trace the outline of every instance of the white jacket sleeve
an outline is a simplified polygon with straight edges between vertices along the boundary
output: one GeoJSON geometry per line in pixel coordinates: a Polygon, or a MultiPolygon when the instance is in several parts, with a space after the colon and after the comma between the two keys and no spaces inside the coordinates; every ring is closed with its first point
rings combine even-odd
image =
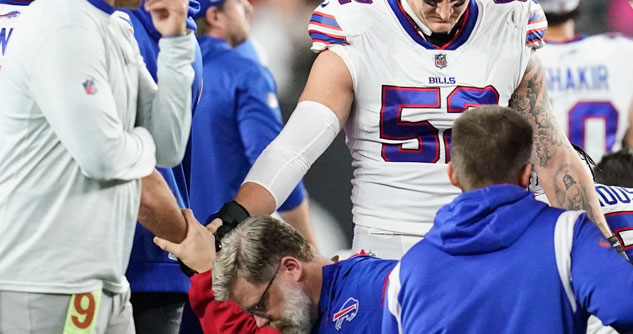
{"type": "Polygon", "coordinates": [[[104,40],[94,37],[100,34],[97,30],[69,25],[48,36],[37,50],[38,55],[31,67],[29,90],[44,116],[64,147],[78,164],[83,174],[91,178],[102,180],[131,180],[140,178],[150,174],[155,164],[155,147],[153,139],[146,129],[139,127],[126,131],[117,109],[108,78],[109,72],[104,40]]]}
{"type": "Polygon", "coordinates": [[[185,36],[161,38],[159,42],[160,50],[157,61],[157,86],[142,62],[139,68],[139,102],[137,116],[137,124],[147,128],[152,135],[156,143],[156,158],[158,166],[167,167],[174,166],[181,162],[184,155],[191,127],[191,120],[192,86],[194,75],[192,64],[194,60],[196,39],[190,30],[185,36]]]}

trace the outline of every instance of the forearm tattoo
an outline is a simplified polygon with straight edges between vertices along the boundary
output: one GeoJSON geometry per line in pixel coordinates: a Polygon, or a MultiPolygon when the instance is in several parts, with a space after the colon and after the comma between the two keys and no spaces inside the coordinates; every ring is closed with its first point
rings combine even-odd
{"type": "Polygon", "coordinates": [[[533,55],[528,64],[524,77],[527,83],[524,87],[519,87],[510,98],[509,105],[527,118],[534,127],[534,149],[532,158],[534,163],[542,167],[548,166],[549,162],[559,149],[564,148],[564,139],[555,124],[546,92],[544,72],[537,58],[533,55]]]}
{"type": "Polygon", "coordinates": [[[573,149],[557,126],[552,113],[546,89],[544,71],[536,56],[532,56],[529,62],[521,85],[510,98],[509,105],[527,118],[534,128],[534,147],[532,155],[532,162],[538,167],[545,169],[557,168],[550,175],[549,180],[542,180],[553,186],[555,197],[550,199],[552,205],[572,210],[586,210],[589,218],[595,221],[594,212],[587,192],[593,188],[593,184],[583,184],[579,177],[583,171],[572,167],[567,159],[556,159],[556,164],[560,161],[560,165],[553,165],[553,160],[557,155],[570,153],[565,151],[573,149]]]}
{"type": "Polygon", "coordinates": [[[557,201],[561,207],[571,210],[586,210],[588,217],[595,221],[595,217],[593,215],[593,210],[589,202],[586,189],[579,184],[574,176],[570,172],[566,166],[562,166],[556,173],[554,179],[554,187],[557,201]]]}

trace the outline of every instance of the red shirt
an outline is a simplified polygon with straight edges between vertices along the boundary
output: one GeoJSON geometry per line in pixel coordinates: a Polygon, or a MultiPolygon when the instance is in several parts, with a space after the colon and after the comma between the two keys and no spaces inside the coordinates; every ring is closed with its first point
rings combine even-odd
{"type": "Polygon", "coordinates": [[[212,290],[212,278],[211,271],[200,274],[196,274],[190,278],[192,285],[189,291],[189,299],[191,307],[198,318],[205,334],[225,334],[229,333],[244,334],[279,334],[278,330],[267,327],[262,328],[258,328],[254,316],[242,310],[238,304],[232,300],[228,300],[224,302],[216,301],[212,290]]]}

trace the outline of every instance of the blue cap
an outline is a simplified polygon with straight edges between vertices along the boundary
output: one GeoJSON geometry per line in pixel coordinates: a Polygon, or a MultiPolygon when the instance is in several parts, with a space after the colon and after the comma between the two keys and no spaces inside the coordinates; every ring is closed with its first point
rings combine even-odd
{"type": "Polygon", "coordinates": [[[226,1],[224,0],[197,0],[200,4],[200,11],[192,17],[195,19],[197,19],[206,15],[207,10],[211,7],[219,6],[220,5],[226,1]]]}

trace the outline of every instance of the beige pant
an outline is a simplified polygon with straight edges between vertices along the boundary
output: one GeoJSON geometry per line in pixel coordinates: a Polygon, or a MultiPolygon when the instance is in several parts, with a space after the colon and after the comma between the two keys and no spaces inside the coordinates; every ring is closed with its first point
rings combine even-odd
{"type": "MultiPolygon", "coordinates": [[[[7,291],[0,291],[0,334],[59,334],[63,333],[68,312],[71,295],[55,294],[47,294],[7,291]]],[[[103,291],[100,302],[94,330],[95,334],[135,334],[132,312],[132,307],[129,301],[130,295],[129,289],[126,293],[116,294],[107,291],[103,291]]]]}
{"type": "Polygon", "coordinates": [[[375,228],[364,227],[359,225],[355,225],[354,230],[354,236],[352,244],[352,254],[358,253],[362,250],[382,259],[393,259],[400,260],[403,255],[414,245],[424,238],[420,236],[406,235],[375,228]]]}

